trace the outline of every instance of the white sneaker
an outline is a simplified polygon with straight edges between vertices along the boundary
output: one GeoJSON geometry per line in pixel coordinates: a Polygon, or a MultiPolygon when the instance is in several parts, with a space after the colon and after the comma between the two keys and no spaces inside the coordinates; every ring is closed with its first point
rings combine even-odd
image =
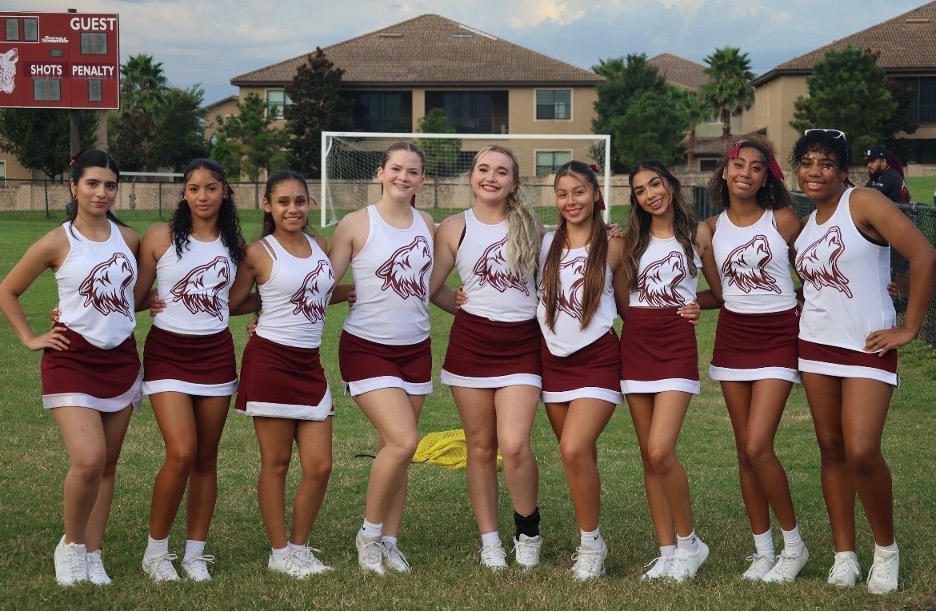
{"type": "Polygon", "coordinates": [[[763,582],[792,582],[797,576],[809,559],[809,552],[804,544],[800,553],[796,554],[788,551],[784,548],[774,566],[763,578],[763,582]]]}
{"type": "Polygon", "coordinates": [[[867,582],[868,591],[873,594],[880,595],[886,594],[897,589],[898,585],[899,551],[875,553],[873,563],[868,573],[867,582]]]}
{"type": "Polygon", "coordinates": [[[747,580],[756,581],[762,580],[767,573],[772,569],[777,562],[769,557],[756,553],[747,557],[746,561],[752,562],[750,566],[742,575],[742,578],[747,580]]]}
{"type": "Polygon", "coordinates": [[[861,579],[862,575],[857,556],[853,551],[847,551],[845,552],[836,552],[834,556],[834,563],[829,572],[827,583],[833,585],[843,587],[852,587],[861,579]]]}
{"type": "Polygon", "coordinates": [[[85,544],[72,543],[68,544],[64,542],[65,536],[63,535],[54,552],[54,563],[56,580],[60,586],[69,586],[88,580],[87,567],[87,556],[85,544]]]}
{"type": "Polygon", "coordinates": [[[572,557],[574,563],[570,571],[575,579],[579,581],[585,581],[605,575],[605,569],[604,562],[608,554],[608,550],[604,542],[600,548],[590,548],[582,546],[577,547],[575,553],[572,557]]]}
{"type": "Polygon", "coordinates": [[[321,573],[331,571],[332,567],[324,564],[321,560],[316,557],[314,553],[322,551],[306,545],[293,551],[292,555],[295,559],[296,564],[302,566],[305,570],[302,577],[321,573]]]}
{"type": "Polygon", "coordinates": [[[395,544],[389,543],[383,543],[383,547],[385,552],[384,562],[384,566],[388,569],[401,573],[408,573],[412,570],[403,552],[395,544]]]}
{"type": "Polygon", "coordinates": [[[91,583],[102,586],[111,584],[111,579],[107,574],[103,565],[101,557],[101,550],[90,552],[86,554],[86,565],[88,578],[91,583]]]}
{"type": "Polygon", "coordinates": [[[177,555],[173,554],[165,553],[156,557],[149,557],[144,554],[141,564],[143,571],[152,579],[157,582],[170,581],[177,581],[181,579],[171,561],[177,560],[177,555]]]}
{"type": "Polygon", "coordinates": [[[675,560],[675,556],[662,556],[654,559],[643,567],[651,567],[647,572],[642,575],[640,579],[644,581],[655,580],[665,578],[669,576],[671,567],[675,560]]]}
{"type": "Polygon", "coordinates": [[[519,538],[513,538],[514,546],[513,551],[515,555],[515,561],[525,572],[530,570],[539,564],[542,545],[542,537],[538,535],[533,537],[528,536],[524,534],[520,534],[519,538]]]}
{"type": "Polygon", "coordinates": [[[707,558],[709,554],[709,547],[703,542],[698,539],[698,550],[694,553],[689,553],[683,550],[677,550],[674,560],[670,568],[669,577],[677,582],[681,582],[687,579],[695,576],[700,566],[707,558]]]}
{"type": "Polygon", "coordinates": [[[382,575],[386,573],[383,565],[383,561],[386,554],[385,549],[378,535],[377,539],[368,539],[362,536],[359,529],[355,539],[358,556],[359,565],[364,571],[382,575]]]}
{"type": "Polygon", "coordinates": [[[487,568],[496,571],[500,571],[508,568],[506,560],[507,553],[499,541],[496,545],[484,546],[480,549],[481,564],[487,568]]]}
{"type": "Polygon", "coordinates": [[[198,582],[211,580],[211,575],[208,570],[207,564],[215,562],[215,557],[211,555],[205,555],[200,555],[184,559],[181,566],[187,576],[192,580],[198,582]]]}

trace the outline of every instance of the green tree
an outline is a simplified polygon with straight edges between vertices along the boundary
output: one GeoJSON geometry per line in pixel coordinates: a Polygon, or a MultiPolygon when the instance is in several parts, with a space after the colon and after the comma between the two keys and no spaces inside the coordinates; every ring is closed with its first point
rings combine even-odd
{"type": "MultiPolygon", "coordinates": [[[[440,178],[451,174],[460,156],[462,145],[461,139],[455,138],[421,138],[416,141],[426,156],[426,163],[425,172],[433,181],[434,208],[438,208],[438,183],[440,178]]],[[[434,108],[426,115],[420,119],[417,131],[423,133],[452,134],[456,133],[456,129],[448,121],[442,108],[434,108]]]]}
{"type": "Polygon", "coordinates": [[[185,89],[171,87],[167,89],[156,111],[156,123],[158,127],[150,142],[150,163],[154,168],[165,167],[175,171],[181,171],[193,158],[204,157],[208,154],[209,145],[203,137],[205,112],[202,108],[204,92],[198,85],[185,89]]]}
{"type": "Polygon", "coordinates": [[[754,90],[750,82],[754,77],[748,54],[735,47],[728,46],[717,49],[702,60],[708,65],[702,72],[710,78],[699,88],[699,94],[704,103],[716,117],[722,120],[722,138],[723,150],[727,151],[732,134],[730,125],[732,116],[752,107],[754,100],[754,90]]]}
{"type": "MultiPolygon", "coordinates": [[[[598,98],[594,104],[595,116],[592,122],[592,131],[597,134],[610,134],[612,145],[611,171],[618,173],[627,172],[633,163],[652,156],[669,164],[678,159],[682,150],[680,144],[686,129],[686,120],[675,106],[676,94],[656,68],[647,62],[645,54],[630,54],[626,57],[603,60],[591,69],[606,79],[597,86],[598,98]]],[[[594,155],[603,164],[603,155],[594,155]]]]}
{"type": "Polygon", "coordinates": [[[239,161],[239,168],[230,174],[233,178],[244,174],[252,181],[257,181],[262,170],[270,172],[288,167],[285,148],[289,140],[289,134],[285,129],[272,127],[275,119],[268,115],[266,102],[255,93],[250,93],[237,103],[237,113],[226,119],[218,115],[216,119],[218,140],[212,149],[212,158],[227,158],[226,171],[235,170],[234,155],[239,161]]]}
{"type": "Polygon", "coordinates": [[[146,171],[149,165],[149,144],[155,133],[157,127],[152,114],[148,112],[141,106],[128,106],[115,113],[108,115],[108,128],[109,150],[125,171],[146,171]]]}
{"type": "Polygon", "coordinates": [[[288,167],[301,172],[308,178],[319,178],[321,171],[321,132],[326,131],[338,131],[351,130],[353,126],[351,101],[341,96],[339,92],[343,71],[326,58],[322,49],[317,47],[314,53],[309,54],[306,62],[298,68],[295,76],[285,89],[291,101],[285,108],[286,130],[291,136],[288,146],[288,167]]]}
{"type": "Polygon", "coordinates": [[[692,166],[694,158],[694,150],[696,138],[696,126],[706,120],[710,117],[710,112],[707,106],[697,93],[684,89],[674,88],[673,94],[678,107],[684,118],[683,120],[688,129],[688,133],[686,139],[686,164],[692,166]]]}
{"type": "Polygon", "coordinates": [[[808,96],[797,98],[794,102],[795,111],[790,126],[801,132],[810,128],[836,128],[845,132],[851,149],[853,160],[861,160],[867,147],[892,138],[899,124],[897,120],[900,105],[894,91],[889,86],[884,70],[876,64],[876,57],[868,51],[850,47],[839,50],[830,50],[814,67],[814,72],[807,77],[808,96]]]}
{"type": "Polygon", "coordinates": [[[162,162],[151,154],[152,142],[161,128],[158,119],[159,110],[165,98],[169,86],[160,61],[156,63],[151,55],[141,53],[130,57],[126,63],[120,66],[121,79],[120,88],[121,103],[120,110],[110,115],[108,127],[109,148],[125,171],[155,171],[162,162]]]}
{"type": "Polygon", "coordinates": [[[155,109],[169,86],[168,82],[162,67],[162,62],[154,62],[153,56],[144,53],[140,53],[129,57],[127,63],[120,66],[121,81],[120,83],[121,107],[134,106],[142,106],[151,112],[155,109]]]}
{"type": "MultiPolygon", "coordinates": [[[[24,168],[41,171],[52,181],[67,170],[70,159],[70,132],[69,111],[64,109],[7,108],[0,110],[0,151],[12,154],[24,168]]],[[[100,111],[92,110],[81,110],[79,114],[80,122],[79,135],[81,150],[87,150],[97,146],[96,134],[101,115],[100,111]]]]}

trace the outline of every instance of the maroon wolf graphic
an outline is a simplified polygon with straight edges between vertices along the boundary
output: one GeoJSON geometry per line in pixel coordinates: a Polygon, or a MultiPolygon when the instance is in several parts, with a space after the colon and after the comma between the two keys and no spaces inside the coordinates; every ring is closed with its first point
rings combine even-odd
{"type": "Polygon", "coordinates": [[[85,297],[83,306],[91,305],[102,314],[107,315],[112,312],[116,312],[133,319],[133,311],[132,306],[126,298],[125,289],[135,279],[132,265],[128,258],[122,253],[115,253],[110,259],[95,266],[79,286],[79,294],[85,297]]]}
{"type": "Polygon", "coordinates": [[[218,294],[231,279],[229,259],[219,256],[209,263],[193,268],[187,275],[174,285],[170,292],[174,297],[173,301],[181,301],[192,315],[201,310],[223,321],[223,315],[218,294]]]}
{"type": "Polygon", "coordinates": [[[557,302],[559,310],[564,312],[581,322],[583,309],[579,294],[579,290],[585,284],[584,271],[587,259],[585,256],[578,256],[566,262],[561,263],[559,267],[561,275],[562,270],[571,268],[576,275],[576,279],[572,284],[567,293],[560,291],[557,302]]]}
{"type": "Polygon", "coordinates": [[[290,300],[295,306],[292,314],[302,313],[312,324],[324,321],[326,308],[330,298],[330,292],[323,293],[320,288],[320,283],[334,278],[332,270],[327,261],[323,260],[318,262],[316,268],[307,274],[300,288],[291,296],[290,300]]]}
{"type": "Polygon", "coordinates": [[[674,250],[662,259],[648,265],[638,278],[637,288],[642,300],[655,307],[676,307],[684,305],[682,299],[676,291],[676,287],[681,280],[685,278],[686,272],[682,254],[674,250]],[[666,284],[667,277],[672,279],[666,284]]]}
{"type": "Polygon", "coordinates": [[[810,282],[817,291],[825,286],[833,288],[843,293],[849,298],[854,297],[848,285],[849,281],[838,268],[837,261],[845,248],[841,236],[841,229],[837,226],[832,226],[823,236],[801,252],[796,261],[796,269],[803,282],[810,282]]]}
{"type": "Polygon", "coordinates": [[[396,250],[376,271],[376,276],[384,280],[381,289],[385,290],[390,286],[401,298],[416,297],[425,301],[427,291],[425,277],[432,264],[431,251],[428,241],[424,236],[417,236],[411,243],[396,250]]]}
{"type": "Polygon", "coordinates": [[[765,266],[773,257],[766,237],[762,235],[756,235],[749,242],[734,249],[728,256],[721,269],[723,275],[727,280],[726,285],[732,284],[745,293],[758,289],[768,290],[780,294],[781,290],[777,284],[776,279],[765,270],[765,266]]]}
{"type": "Polygon", "coordinates": [[[480,257],[473,268],[473,272],[480,277],[479,285],[487,284],[503,294],[509,287],[522,291],[525,295],[529,295],[529,290],[523,278],[508,268],[503,248],[508,238],[507,237],[489,246],[480,257]]]}

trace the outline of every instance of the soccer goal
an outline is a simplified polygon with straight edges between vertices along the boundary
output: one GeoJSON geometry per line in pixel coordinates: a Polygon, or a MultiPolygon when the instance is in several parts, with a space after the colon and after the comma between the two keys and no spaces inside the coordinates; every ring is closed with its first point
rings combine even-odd
{"type": "MultiPolygon", "coordinates": [[[[376,172],[386,148],[395,141],[415,142],[426,154],[426,182],[416,194],[416,207],[430,213],[437,222],[452,214],[473,206],[474,199],[468,180],[471,164],[476,153],[486,145],[495,144],[510,148],[516,155],[520,164],[521,186],[546,227],[555,227],[557,220],[553,182],[555,169],[573,159],[597,164],[599,179],[604,193],[611,193],[610,152],[610,135],[524,134],[462,134],[323,132],[321,142],[323,160],[320,199],[322,227],[335,224],[345,215],[380,199],[380,186],[376,179],[376,172]]],[[[610,209],[605,209],[605,219],[609,219],[610,209]]]]}

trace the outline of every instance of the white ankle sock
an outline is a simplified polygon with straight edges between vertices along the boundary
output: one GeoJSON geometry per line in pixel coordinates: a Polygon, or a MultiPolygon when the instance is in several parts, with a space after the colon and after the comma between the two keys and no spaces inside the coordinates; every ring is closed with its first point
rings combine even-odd
{"type": "Polygon", "coordinates": [[[591,549],[601,549],[604,545],[604,541],[600,531],[600,526],[595,529],[596,530],[590,531],[580,530],[581,546],[591,549]]]}
{"type": "Polygon", "coordinates": [[[486,532],[488,533],[481,534],[482,547],[493,547],[502,546],[499,535],[499,531],[486,532]]]}
{"type": "Polygon", "coordinates": [[[145,552],[145,556],[152,558],[168,554],[168,537],[161,540],[156,540],[149,536],[148,539],[148,544],[145,552]]]}
{"type": "Polygon", "coordinates": [[[764,556],[772,561],[775,560],[776,556],[774,545],[772,538],[772,532],[769,528],[767,531],[761,534],[753,534],[754,541],[757,554],[764,556]]]}
{"type": "Polygon", "coordinates": [[[784,549],[795,554],[801,554],[804,546],[797,525],[792,530],[788,531],[781,529],[784,541],[784,549]]]}
{"type": "Polygon", "coordinates": [[[379,539],[382,531],[382,523],[374,524],[369,522],[365,519],[363,522],[361,529],[362,536],[369,539],[379,539]]]}
{"type": "Polygon", "coordinates": [[[202,556],[206,545],[206,541],[190,540],[186,540],[185,552],[184,555],[183,560],[187,560],[196,558],[202,556]]]}
{"type": "Polygon", "coordinates": [[[699,543],[694,529],[688,536],[684,537],[677,535],[677,549],[691,554],[697,552],[699,549],[699,543]]]}

